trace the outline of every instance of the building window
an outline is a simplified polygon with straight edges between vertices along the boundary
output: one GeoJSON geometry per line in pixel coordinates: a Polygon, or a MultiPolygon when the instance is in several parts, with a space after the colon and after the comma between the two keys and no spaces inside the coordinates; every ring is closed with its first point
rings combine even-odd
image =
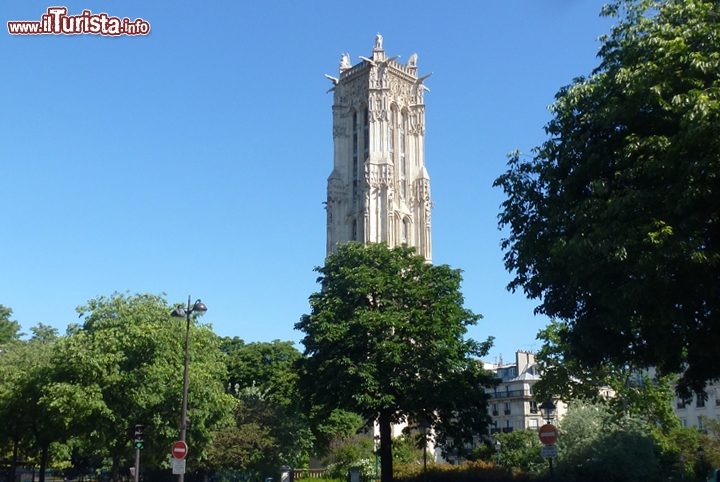
{"type": "Polygon", "coordinates": [[[352,223],[352,239],[353,241],[357,241],[358,237],[356,236],[358,235],[357,230],[357,220],[353,220],[352,223]]]}
{"type": "Polygon", "coordinates": [[[409,239],[409,221],[406,219],[403,220],[402,229],[402,243],[407,243],[409,242],[408,237],[409,239]]]}
{"type": "Polygon", "coordinates": [[[494,416],[498,416],[499,412],[498,413],[498,408],[497,404],[492,404],[492,415],[494,416]]]}
{"type": "Polygon", "coordinates": [[[539,424],[538,419],[530,419],[529,421],[529,425],[530,429],[534,430],[538,430],[539,426],[539,424]]]}
{"type": "Polygon", "coordinates": [[[704,408],[705,406],[705,401],[702,395],[703,394],[697,393],[696,396],[696,408],[704,408]]]}
{"type": "Polygon", "coordinates": [[[705,429],[704,424],[704,417],[702,416],[698,416],[697,421],[697,426],[700,431],[702,431],[705,429]]]}
{"type": "Polygon", "coordinates": [[[678,399],[676,405],[677,409],[684,409],[686,408],[686,404],[684,400],[680,399],[678,399]]]}
{"type": "Polygon", "coordinates": [[[720,387],[716,387],[714,388],[715,392],[715,398],[716,398],[715,402],[716,406],[720,406],[720,387]]]}
{"type": "Polygon", "coordinates": [[[687,420],[684,418],[680,418],[680,424],[683,428],[687,427],[687,420]]]}
{"type": "Polygon", "coordinates": [[[538,412],[538,406],[536,401],[531,400],[530,402],[529,400],[529,410],[531,414],[537,414],[538,412]]]}
{"type": "Polygon", "coordinates": [[[510,415],[511,413],[511,408],[510,403],[506,402],[504,405],[504,414],[506,415],[510,415]]]}

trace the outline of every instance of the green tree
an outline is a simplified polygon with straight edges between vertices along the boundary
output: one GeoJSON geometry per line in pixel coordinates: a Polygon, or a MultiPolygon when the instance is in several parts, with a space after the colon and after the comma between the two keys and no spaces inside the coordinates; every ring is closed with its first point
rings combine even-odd
{"type": "Polygon", "coordinates": [[[664,374],[683,372],[677,389],[685,396],[702,389],[707,381],[720,377],[720,366],[715,361],[716,346],[720,346],[720,175],[720,26],[720,4],[713,0],[615,0],[602,13],[617,17],[617,24],[602,42],[599,67],[587,78],[582,77],[560,90],[551,109],[553,117],[545,129],[550,138],[529,158],[511,154],[508,171],[494,182],[509,196],[502,206],[500,226],[509,228],[509,237],[503,241],[506,268],[516,275],[508,288],[523,290],[528,297],[542,300],[536,311],[561,320],[569,328],[561,334],[571,349],[572,359],[588,369],[610,362],[641,367],[655,366],[664,374]]]}
{"type": "Polygon", "coordinates": [[[24,333],[20,333],[20,324],[16,321],[10,319],[13,310],[0,304],[0,348],[9,342],[18,340],[24,333]]]}
{"type": "Polygon", "coordinates": [[[299,399],[297,384],[297,371],[295,367],[296,361],[302,356],[291,341],[254,342],[246,344],[241,339],[225,337],[222,342],[221,350],[227,354],[226,361],[228,369],[228,391],[233,392],[238,389],[256,386],[269,397],[281,404],[286,405],[296,404],[299,399]]]}
{"type": "Polygon", "coordinates": [[[45,398],[45,391],[50,381],[50,374],[52,370],[52,355],[57,339],[57,330],[46,325],[41,324],[31,329],[33,336],[27,341],[16,341],[6,344],[0,356],[0,418],[3,422],[0,426],[0,445],[8,446],[12,456],[11,479],[14,479],[16,464],[19,459],[38,461],[40,468],[40,482],[44,481],[45,471],[51,456],[51,444],[60,441],[64,441],[68,438],[56,409],[48,404],[45,398]]]}
{"type": "Polygon", "coordinates": [[[305,357],[299,360],[301,391],[309,404],[328,414],[338,408],[360,414],[368,423],[377,422],[380,430],[380,451],[383,482],[392,481],[391,423],[408,422],[411,426],[424,419],[435,428],[436,439],[446,450],[463,448],[473,435],[485,431],[488,425],[486,386],[495,385],[495,379],[483,369],[482,362],[475,358],[486,354],[491,342],[480,343],[464,338],[467,326],[475,324],[480,317],[463,307],[463,297],[459,290],[461,279],[460,272],[445,265],[433,266],[407,246],[390,249],[384,244],[347,243],[338,247],[338,252],[327,257],[325,266],[316,268],[321,275],[318,281],[324,289],[310,296],[311,313],[302,317],[295,327],[304,333],[305,357]]]}
{"type": "MultiPolygon", "coordinates": [[[[154,467],[167,462],[168,449],[177,438],[179,432],[183,377],[185,320],[171,317],[169,304],[161,297],[147,294],[129,295],[115,293],[109,297],[101,296],[76,309],[85,318],[82,326],[71,326],[67,337],[59,343],[52,362],[55,369],[53,382],[47,386],[45,396],[51,406],[61,407],[69,432],[88,441],[86,446],[112,461],[112,480],[118,480],[120,466],[133,458],[130,431],[137,423],[145,426],[145,446],[143,450],[143,462],[146,467],[154,467]]],[[[208,327],[193,321],[190,332],[189,411],[188,443],[190,463],[204,460],[214,430],[225,420],[231,408],[232,398],[223,391],[222,383],[225,377],[225,367],[219,347],[219,339],[208,327]]]]}
{"type": "Polygon", "coordinates": [[[568,329],[564,324],[554,320],[544,329],[540,331],[537,338],[544,342],[536,356],[541,378],[532,388],[538,400],[558,397],[563,400],[585,399],[604,403],[610,407],[618,414],[626,413],[640,418],[646,421],[649,427],[666,433],[679,426],[679,420],[672,408],[674,397],[672,383],[675,379],[675,375],[661,376],[651,376],[647,371],[635,370],[632,366],[611,363],[586,369],[572,357],[571,347],[565,342],[561,332],[568,329]]]}
{"type": "MultiPolygon", "coordinates": [[[[500,463],[502,467],[529,472],[540,472],[546,464],[541,455],[541,449],[542,445],[538,436],[538,432],[533,430],[515,430],[509,433],[498,433],[494,435],[495,439],[501,443],[500,458],[500,463]]],[[[478,460],[493,462],[497,461],[497,449],[492,440],[486,439],[477,446],[468,458],[473,461],[478,460]]]]}
{"type": "Polygon", "coordinates": [[[655,442],[644,421],[628,416],[617,416],[603,404],[575,401],[570,404],[567,412],[558,424],[559,434],[557,443],[558,457],[555,465],[558,476],[567,480],[581,480],[591,482],[631,482],[656,479],[659,474],[660,466],[655,454],[655,442]]]}
{"type": "Polygon", "coordinates": [[[233,412],[235,424],[220,431],[209,453],[208,463],[214,469],[247,471],[256,473],[262,476],[273,475],[282,464],[297,466],[307,459],[312,445],[312,436],[306,418],[299,413],[295,404],[286,404],[271,396],[269,389],[264,389],[254,385],[236,391],[237,402],[233,412]]]}

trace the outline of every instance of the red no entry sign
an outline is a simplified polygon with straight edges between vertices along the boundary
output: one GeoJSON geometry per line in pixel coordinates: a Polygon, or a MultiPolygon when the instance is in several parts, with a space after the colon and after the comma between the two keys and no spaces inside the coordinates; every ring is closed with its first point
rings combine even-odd
{"type": "Polygon", "coordinates": [[[188,451],[188,447],[186,443],[182,441],[178,441],[173,445],[171,453],[174,458],[178,459],[182,459],[186,456],[188,451]]]}
{"type": "Polygon", "coordinates": [[[558,437],[558,432],[555,426],[549,424],[545,424],[540,428],[539,433],[539,437],[542,444],[547,445],[553,445],[556,441],[558,437]]]}

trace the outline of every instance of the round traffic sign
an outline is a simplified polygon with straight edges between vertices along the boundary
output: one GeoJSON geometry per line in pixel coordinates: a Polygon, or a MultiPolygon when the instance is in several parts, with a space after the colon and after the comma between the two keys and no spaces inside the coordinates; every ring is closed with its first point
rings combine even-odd
{"type": "Polygon", "coordinates": [[[539,433],[539,437],[542,444],[547,445],[553,445],[556,441],[558,437],[558,432],[555,426],[549,424],[545,424],[540,428],[539,433]]]}
{"type": "Polygon", "coordinates": [[[188,451],[188,447],[186,443],[182,441],[178,441],[173,445],[171,453],[174,458],[178,459],[182,459],[186,456],[188,451]]]}

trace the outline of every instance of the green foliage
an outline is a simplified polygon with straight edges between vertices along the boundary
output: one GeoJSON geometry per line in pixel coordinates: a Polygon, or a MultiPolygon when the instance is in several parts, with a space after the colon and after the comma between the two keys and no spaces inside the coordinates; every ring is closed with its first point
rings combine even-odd
{"type": "Polygon", "coordinates": [[[553,320],[546,328],[540,331],[537,338],[544,342],[536,357],[542,379],[533,386],[533,391],[539,400],[547,399],[556,396],[564,400],[584,399],[605,403],[618,414],[626,413],[641,418],[652,428],[657,427],[665,433],[679,426],[679,420],[672,408],[674,395],[671,383],[677,377],[673,375],[652,377],[647,373],[639,372],[624,364],[610,363],[586,369],[573,358],[572,349],[566,341],[564,335],[569,329],[560,322],[553,320]]]}
{"type": "Polygon", "coordinates": [[[720,97],[720,4],[712,0],[616,0],[603,13],[617,16],[618,23],[599,49],[600,65],[588,78],[581,77],[560,90],[551,109],[553,118],[545,128],[550,138],[528,159],[512,153],[508,171],[494,182],[508,194],[500,215],[500,225],[509,227],[509,237],[503,241],[506,268],[516,275],[508,288],[523,290],[528,297],[542,300],[536,311],[561,320],[569,328],[561,333],[579,364],[590,369],[611,361],[640,367],[657,366],[662,374],[683,373],[677,389],[685,396],[704,387],[706,381],[720,377],[720,366],[715,361],[716,346],[720,346],[720,97]]]}
{"type": "Polygon", "coordinates": [[[351,467],[358,467],[360,470],[360,474],[362,482],[367,482],[375,478],[375,462],[374,445],[372,439],[360,436],[352,439],[334,449],[332,453],[332,462],[327,464],[327,470],[330,477],[346,479],[351,467]]]}
{"type": "Polygon", "coordinates": [[[494,384],[494,378],[483,370],[482,364],[476,357],[486,354],[491,342],[479,343],[463,338],[467,326],[475,324],[480,317],[463,307],[463,297],[459,290],[461,279],[460,272],[445,265],[432,266],[406,246],[390,249],[384,244],[347,243],[338,247],[338,253],[328,256],[325,266],[316,268],[321,275],[318,281],[324,288],[310,297],[311,313],[302,317],[296,328],[304,332],[305,357],[298,362],[301,369],[300,387],[306,401],[326,414],[337,408],[360,414],[368,422],[377,421],[380,429],[384,481],[393,476],[390,442],[390,423],[408,420],[412,423],[424,419],[433,425],[441,447],[462,449],[474,434],[485,430],[488,424],[486,386],[494,384]]]}
{"type": "Polygon", "coordinates": [[[493,463],[481,461],[465,462],[459,465],[441,464],[429,464],[427,470],[427,478],[425,478],[422,465],[414,464],[399,464],[395,473],[395,477],[398,481],[407,482],[423,482],[427,480],[434,482],[474,482],[497,481],[528,480],[533,480],[530,475],[522,473],[514,473],[507,468],[499,467],[493,463]]]}
{"type": "Polygon", "coordinates": [[[655,443],[644,421],[628,416],[618,417],[603,404],[576,401],[571,403],[567,412],[558,424],[559,434],[557,443],[558,457],[555,467],[558,475],[569,480],[616,482],[647,480],[654,480],[659,476],[660,466],[655,454],[655,443]]]}
{"type": "Polygon", "coordinates": [[[10,319],[13,310],[0,304],[0,346],[4,345],[12,341],[18,340],[24,333],[20,333],[20,324],[16,321],[10,319]]]}
{"type": "Polygon", "coordinates": [[[291,405],[284,405],[270,395],[270,389],[263,390],[255,386],[250,386],[236,393],[237,401],[234,411],[235,424],[219,432],[210,451],[208,463],[214,469],[226,470],[230,469],[247,471],[267,476],[276,473],[279,467],[285,464],[297,467],[303,463],[312,445],[312,436],[305,418],[291,405]]]}
{"type": "Polygon", "coordinates": [[[293,342],[276,340],[269,342],[257,342],[246,344],[236,337],[232,339],[227,337],[222,340],[221,350],[227,354],[226,361],[228,368],[228,387],[230,392],[252,386],[256,386],[262,390],[267,392],[266,395],[283,405],[298,403],[297,380],[297,372],[294,365],[301,356],[300,352],[293,346],[293,342]]]}
{"type": "MultiPolygon", "coordinates": [[[[422,463],[423,459],[423,436],[420,434],[404,433],[399,437],[397,437],[392,440],[392,450],[393,458],[396,463],[412,464],[413,463],[422,463]]],[[[432,453],[427,456],[432,458],[432,453]]]]}
{"type": "Polygon", "coordinates": [[[55,330],[41,324],[31,329],[34,334],[43,333],[43,336],[34,336],[28,341],[15,340],[5,345],[0,356],[0,418],[3,422],[0,426],[0,448],[14,460],[21,459],[36,462],[40,467],[40,479],[44,481],[44,471],[48,464],[55,463],[66,449],[59,442],[64,442],[68,438],[58,410],[50,404],[46,398],[46,391],[52,379],[52,355],[57,339],[55,330]]]}
{"type": "MultiPolygon", "coordinates": [[[[494,437],[501,443],[500,460],[501,467],[532,473],[538,473],[545,469],[546,463],[540,454],[542,445],[536,431],[528,430],[514,430],[513,432],[495,434],[494,437]]],[[[497,452],[493,442],[487,440],[474,449],[469,460],[482,460],[488,462],[497,461],[497,452]]]]}
{"type": "Polygon", "coordinates": [[[328,416],[320,407],[314,407],[311,409],[310,420],[311,427],[314,437],[314,445],[313,450],[316,456],[322,456],[354,440],[354,436],[360,431],[364,424],[362,418],[357,414],[338,409],[333,409],[328,416]]]}
{"type": "MultiPolygon", "coordinates": [[[[56,410],[68,433],[87,438],[86,450],[112,460],[112,478],[116,478],[121,463],[132,456],[130,429],[139,423],[145,425],[144,463],[150,467],[167,462],[168,449],[178,437],[182,394],[186,320],[170,317],[170,307],[162,297],[147,294],[129,295],[115,293],[109,297],[101,296],[78,308],[80,315],[85,317],[83,325],[69,328],[70,335],[59,343],[53,355],[53,382],[47,385],[45,396],[48,405],[56,410]]],[[[190,328],[190,357],[188,411],[190,422],[187,435],[190,467],[204,459],[214,429],[223,423],[230,409],[232,397],[224,393],[221,383],[225,376],[225,366],[222,362],[217,338],[208,327],[192,322],[190,328]]]]}

